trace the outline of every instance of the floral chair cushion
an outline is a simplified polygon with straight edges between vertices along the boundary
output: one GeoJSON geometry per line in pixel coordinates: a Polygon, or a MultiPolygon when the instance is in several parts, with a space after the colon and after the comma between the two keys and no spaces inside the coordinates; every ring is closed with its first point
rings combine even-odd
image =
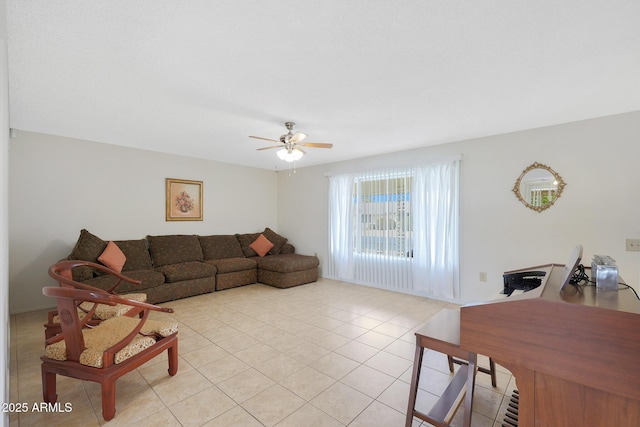
{"type": "MultiPolygon", "coordinates": [[[[104,352],[127,336],[140,322],[139,318],[121,316],[104,321],[92,329],[83,329],[83,335],[86,348],[82,353],[79,360],[81,364],[98,368],[103,368],[103,356],[104,352]]],[[[114,364],[119,364],[156,343],[155,337],[138,335],[125,347],[115,354],[114,364]]],[[[147,334],[157,334],[164,337],[168,336],[178,331],[178,323],[147,320],[143,326],[141,332],[147,334]]],[[[66,348],[64,340],[46,346],[45,356],[51,359],[65,361],[66,357],[66,348]]]]}
{"type": "MultiPolygon", "coordinates": [[[[132,306],[124,304],[118,304],[114,306],[103,304],[98,304],[94,313],[93,319],[100,320],[107,320],[124,314],[133,308],[132,306]]],[[[147,302],[147,295],[143,293],[138,293],[136,294],[132,294],[120,295],[121,297],[141,302],[147,302]]],[[[82,302],[78,311],[79,318],[83,318],[88,311],[93,307],[94,303],[90,302],[82,302]]],[[[60,323],[58,314],[52,317],[53,323],[60,323]]]]}

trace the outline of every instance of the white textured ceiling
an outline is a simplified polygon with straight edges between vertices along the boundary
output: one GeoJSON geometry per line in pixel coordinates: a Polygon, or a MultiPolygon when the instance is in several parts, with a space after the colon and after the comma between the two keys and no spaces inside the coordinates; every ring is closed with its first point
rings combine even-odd
{"type": "Polygon", "coordinates": [[[10,97],[10,124],[14,128],[270,169],[287,167],[272,150],[255,151],[268,144],[247,137],[252,134],[276,139],[285,132],[284,121],[295,121],[309,141],[334,143],[333,150],[309,149],[299,167],[627,112],[640,110],[640,0],[404,0],[400,1],[360,0],[223,0],[7,0],[10,97]]]}

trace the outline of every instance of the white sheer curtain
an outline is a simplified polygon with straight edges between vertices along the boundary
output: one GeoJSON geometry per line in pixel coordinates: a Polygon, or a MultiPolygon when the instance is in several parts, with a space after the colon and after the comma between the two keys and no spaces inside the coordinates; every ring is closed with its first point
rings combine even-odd
{"type": "Polygon", "coordinates": [[[412,194],[415,220],[413,230],[414,241],[413,274],[413,284],[415,293],[456,299],[460,295],[459,284],[459,200],[458,192],[459,159],[450,162],[426,166],[416,169],[414,186],[412,194]]]}
{"type": "Polygon", "coordinates": [[[354,205],[353,200],[354,178],[354,174],[345,174],[337,176],[332,176],[329,180],[329,253],[328,272],[330,277],[340,280],[348,280],[353,279],[354,239],[353,233],[354,227],[354,205]]]}
{"type": "Polygon", "coordinates": [[[455,160],[435,163],[420,167],[345,174],[329,176],[329,245],[328,276],[336,279],[428,296],[447,298],[459,298],[458,257],[458,177],[460,160],[455,160]]]}

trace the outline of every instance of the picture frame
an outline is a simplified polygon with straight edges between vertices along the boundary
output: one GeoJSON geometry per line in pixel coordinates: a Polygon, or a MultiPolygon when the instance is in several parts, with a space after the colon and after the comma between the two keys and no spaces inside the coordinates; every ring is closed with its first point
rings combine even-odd
{"type": "Polygon", "coordinates": [[[203,221],[203,181],[198,181],[170,178],[166,178],[166,221],[203,221]]]}

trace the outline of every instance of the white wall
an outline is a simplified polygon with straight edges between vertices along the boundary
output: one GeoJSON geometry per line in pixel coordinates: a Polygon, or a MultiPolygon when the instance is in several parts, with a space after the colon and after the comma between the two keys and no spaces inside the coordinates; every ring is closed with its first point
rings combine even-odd
{"type": "Polygon", "coordinates": [[[148,234],[217,234],[258,231],[269,225],[294,243],[298,252],[320,256],[321,275],[327,259],[327,173],[377,167],[419,163],[439,155],[462,153],[461,184],[461,303],[491,298],[500,290],[502,271],[552,262],[564,263],[575,243],[583,243],[587,265],[594,253],[612,255],[617,261],[622,277],[637,289],[640,281],[640,252],[625,252],[625,238],[640,238],[640,171],[636,164],[640,156],[640,112],[573,123],[318,166],[298,169],[295,174],[268,171],[21,131],[10,142],[9,165],[9,264],[10,310],[15,313],[51,306],[41,294],[41,286],[51,282],[45,272],[52,262],[69,255],[82,227],[108,240],[141,238],[148,234]],[[523,169],[535,160],[549,165],[561,175],[568,185],[555,206],[541,214],[525,208],[510,191],[523,169]],[[164,178],[169,177],[204,181],[204,222],[165,222],[164,178]],[[488,282],[479,282],[479,272],[488,272],[488,282]]]}
{"type": "MultiPolygon", "coordinates": [[[[8,279],[8,171],[9,122],[8,89],[7,37],[6,26],[6,4],[5,0],[0,0],[0,326],[0,368],[2,372],[0,376],[4,378],[3,385],[0,389],[0,402],[9,402],[9,388],[10,364],[9,356],[10,350],[9,310],[8,297],[9,290],[8,279]]],[[[10,425],[8,413],[1,413],[0,418],[0,426],[10,425]]]]}
{"type": "Polygon", "coordinates": [[[323,268],[327,261],[327,173],[385,166],[415,164],[438,155],[463,153],[461,166],[461,303],[493,298],[501,289],[503,271],[553,262],[564,263],[575,244],[582,243],[584,247],[584,264],[589,265],[593,254],[607,254],[617,260],[621,276],[637,289],[640,279],[640,252],[625,252],[625,238],[640,238],[640,142],[640,112],[625,114],[448,144],[301,169],[291,176],[285,173],[278,174],[278,230],[297,243],[300,252],[317,252],[323,268]],[[563,194],[552,208],[540,213],[527,209],[515,197],[511,189],[524,168],[536,161],[551,166],[567,183],[563,194]],[[479,282],[479,272],[488,272],[488,282],[479,282]]]}
{"type": "Polygon", "coordinates": [[[9,206],[9,257],[10,311],[16,313],[50,307],[52,302],[42,295],[41,287],[54,282],[46,275],[48,267],[71,252],[82,227],[105,240],[141,239],[148,234],[227,234],[262,231],[267,225],[277,231],[277,185],[276,172],[202,160],[42,134],[19,131],[17,137],[10,139],[9,206]],[[204,221],[165,221],[165,177],[203,181],[204,221]]]}

